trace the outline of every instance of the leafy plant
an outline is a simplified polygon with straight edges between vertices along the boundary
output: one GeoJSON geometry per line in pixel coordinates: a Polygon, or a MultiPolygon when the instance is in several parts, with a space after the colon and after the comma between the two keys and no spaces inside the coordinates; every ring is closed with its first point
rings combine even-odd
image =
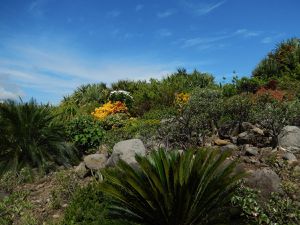
{"type": "Polygon", "coordinates": [[[88,115],[82,115],[73,119],[66,125],[66,129],[68,136],[69,140],[73,142],[77,148],[84,152],[90,149],[98,147],[102,142],[102,139],[104,135],[104,129],[101,127],[103,126],[101,122],[93,118],[92,116],[88,115]]]}
{"type": "Polygon", "coordinates": [[[108,209],[110,202],[108,198],[104,196],[99,187],[99,183],[94,181],[86,186],[77,190],[74,195],[71,201],[66,209],[62,225],[73,225],[77,224],[88,225],[132,225],[123,220],[114,220],[108,216],[108,212],[109,213],[108,209]]]}
{"type": "Polygon", "coordinates": [[[28,193],[29,192],[25,192],[17,191],[10,195],[5,197],[1,200],[0,198],[0,224],[5,225],[9,225],[14,224],[14,223],[26,210],[31,208],[31,206],[27,199],[28,193]]]}
{"type": "Polygon", "coordinates": [[[168,152],[161,150],[154,152],[148,157],[135,156],[139,166],[136,170],[121,160],[116,168],[108,169],[102,171],[105,181],[100,187],[106,194],[112,197],[112,205],[110,209],[113,216],[125,218],[131,221],[149,225],[207,224],[213,220],[219,219],[223,206],[228,203],[236,187],[236,183],[242,175],[233,174],[236,162],[225,162],[226,158],[231,154],[227,152],[222,154],[217,151],[209,149],[200,149],[194,154],[191,150],[181,155],[177,152],[168,152]]]}
{"type": "Polygon", "coordinates": [[[26,103],[18,103],[14,101],[7,101],[3,104],[0,105],[0,174],[10,170],[17,172],[26,167],[31,168],[36,167],[43,171],[50,162],[58,165],[66,165],[70,163],[74,155],[74,150],[70,144],[66,143],[64,138],[65,136],[63,127],[52,120],[56,117],[51,112],[50,106],[46,105],[39,105],[33,100],[26,103]]]}

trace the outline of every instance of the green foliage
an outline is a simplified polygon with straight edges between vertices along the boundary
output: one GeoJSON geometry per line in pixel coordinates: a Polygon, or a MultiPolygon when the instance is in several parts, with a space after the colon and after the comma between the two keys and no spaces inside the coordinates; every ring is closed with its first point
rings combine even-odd
{"type": "Polygon", "coordinates": [[[249,121],[251,109],[253,104],[249,95],[245,94],[239,94],[241,95],[236,95],[229,98],[225,100],[224,104],[224,108],[223,108],[225,116],[231,121],[237,122],[237,123],[241,124],[242,122],[249,121]]]}
{"type": "Polygon", "coordinates": [[[272,78],[278,78],[286,76],[299,80],[300,78],[300,39],[296,38],[294,38],[284,41],[277,45],[277,47],[272,51],[259,63],[253,72],[253,76],[265,80],[272,78]]]}
{"type": "Polygon", "coordinates": [[[74,143],[77,148],[81,150],[81,152],[85,152],[90,149],[98,147],[102,142],[102,139],[104,135],[104,131],[102,123],[98,120],[94,119],[91,115],[82,115],[76,117],[70,121],[69,122],[66,126],[66,130],[69,140],[70,140],[74,143]]]}
{"type": "Polygon", "coordinates": [[[194,154],[191,150],[181,155],[177,152],[168,152],[161,150],[154,152],[148,157],[135,156],[139,166],[136,170],[123,161],[119,162],[116,168],[107,169],[103,171],[104,181],[100,187],[105,193],[113,198],[113,204],[110,208],[111,212],[116,218],[120,217],[125,218],[131,221],[149,225],[205,224],[220,219],[220,212],[225,209],[221,208],[229,202],[235,188],[237,182],[242,175],[233,174],[236,162],[224,162],[231,153],[228,152],[221,154],[218,151],[209,149],[200,149],[194,154]]]}
{"type": "Polygon", "coordinates": [[[259,78],[254,77],[250,78],[246,77],[242,77],[244,78],[234,80],[236,81],[235,82],[235,83],[237,90],[238,93],[244,93],[242,92],[251,93],[255,93],[258,89],[263,83],[259,78]]]}
{"type": "Polygon", "coordinates": [[[59,165],[66,165],[70,163],[74,155],[74,150],[71,145],[65,142],[64,135],[65,137],[63,126],[53,122],[54,116],[51,111],[50,106],[46,105],[39,105],[32,99],[29,103],[19,103],[12,101],[7,101],[3,104],[0,105],[0,174],[10,170],[17,172],[25,167],[32,168],[37,167],[42,171],[46,169],[50,162],[59,165]]]}
{"type": "Polygon", "coordinates": [[[178,112],[177,111],[174,107],[161,107],[153,109],[152,109],[144,114],[142,117],[144,119],[153,119],[160,120],[165,119],[176,116],[178,112]]]}
{"type": "Polygon", "coordinates": [[[34,179],[34,177],[30,168],[24,167],[17,173],[16,173],[12,171],[8,171],[1,176],[0,179],[0,192],[1,190],[8,193],[12,193],[17,186],[24,183],[32,182],[34,179]]]}
{"type": "Polygon", "coordinates": [[[65,212],[64,219],[61,225],[73,225],[77,224],[86,225],[130,225],[126,221],[116,220],[110,219],[108,213],[109,213],[108,208],[110,204],[108,198],[104,196],[99,187],[99,183],[95,182],[91,182],[93,183],[87,185],[87,186],[77,190],[74,195],[70,203],[65,212]]]}
{"type": "Polygon", "coordinates": [[[127,120],[129,116],[127,114],[123,113],[115,113],[117,114],[113,114],[109,115],[102,121],[103,127],[106,130],[111,130],[111,129],[123,127],[126,123],[126,119],[127,120]]]}
{"type": "MultiPolygon", "coordinates": [[[[5,199],[0,199],[0,224],[3,225],[10,225],[15,224],[14,222],[23,215],[25,211],[31,208],[31,206],[27,199],[28,193],[28,192],[15,191],[10,195],[3,198],[5,199]]],[[[24,217],[23,220],[25,219],[24,217]]]]}
{"type": "Polygon", "coordinates": [[[273,138],[273,143],[275,147],[277,143],[277,137],[280,132],[284,126],[293,124],[294,121],[299,117],[300,111],[300,103],[298,100],[290,101],[282,101],[274,100],[270,101],[270,99],[262,97],[256,103],[252,109],[251,115],[252,121],[259,124],[263,128],[270,131],[270,133],[273,138]]]}
{"type": "Polygon", "coordinates": [[[235,84],[234,84],[229,83],[225,84],[222,86],[223,96],[226,97],[231,97],[239,93],[238,92],[238,91],[235,84]]]}
{"type": "Polygon", "coordinates": [[[300,209],[299,202],[297,202],[284,193],[272,193],[271,198],[266,201],[259,200],[258,195],[258,191],[241,185],[237,190],[235,194],[231,199],[232,205],[241,209],[241,216],[247,218],[247,224],[257,224],[280,225],[290,225],[299,224],[300,220],[300,209]]]}
{"type": "Polygon", "coordinates": [[[58,209],[61,207],[64,202],[68,202],[71,199],[75,192],[79,187],[79,183],[78,178],[74,172],[72,171],[61,171],[56,174],[54,182],[55,184],[55,190],[54,188],[51,192],[50,204],[53,209],[58,209]]]}
{"type": "Polygon", "coordinates": [[[157,136],[157,131],[160,126],[160,121],[155,119],[145,119],[134,118],[124,121],[124,126],[107,131],[103,139],[103,142],[107,144],[108,146],[113,147],[114,144],[120,141],[133,138],[139,138],[146,143],[152,138],[156,136],[157,136]]]}

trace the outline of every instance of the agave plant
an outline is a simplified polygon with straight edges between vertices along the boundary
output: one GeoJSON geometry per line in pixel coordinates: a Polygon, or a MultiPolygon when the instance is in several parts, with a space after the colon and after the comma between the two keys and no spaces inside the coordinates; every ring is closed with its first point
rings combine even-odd
{"type": "Polygon", "coordinates": [[[229,162],[225,160],[231,153],[219,153],[218,151],[209,149],[200,149],[195,153],[190,150],[183,154],[176,152],[168,152],[161,150],[153,153],[147,157],[135,156],[138,163],[138,169],[131,167],[123,161],[119,162],[116,168],[107,169],[103,171],[104,181],[101,187],[103,192],[112,197],[113,203],[110,209],[115,218],[120,217],[124,219],[146,225],[197,225],[210,223],[214,220],[220,219],[220,213],[225,205],[229,202],[238,181],[242,176],[242,174],[235,174],[234,169],[236,165],[235,161],[229,162]]]}
{"type": "Polygon", "coordinates": [[[64,139],[63,128],[59,125],[53,122],[54,115],[52,115],[50,106],[46,105],[39,105],[33,100],[26,103],[11,101],[7,101],[0,105],[0,174],[10,170],[16,172],[20,171],[22,168],[27,167],[31,168],[36,167],[42,170],[49,162],[59,164],[61,165],[69,163],[69,162],[73,155],[72,147],[65,142],[64,139]]]}

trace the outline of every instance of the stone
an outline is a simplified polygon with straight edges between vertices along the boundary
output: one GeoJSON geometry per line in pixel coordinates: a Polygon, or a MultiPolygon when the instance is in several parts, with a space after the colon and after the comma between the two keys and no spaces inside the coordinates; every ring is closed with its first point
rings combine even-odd
{"type": "Polygon", "coordinates": [[[95,153],[97,154],[92,154],[85,157],[84,156],[84,160],[85,166],[89,169],[94,170],[98,170],[104,168],[106,164],[107,160],[107,158],[105,154],[101,154],[95,153]]]}
{"type": "Polygon", "coordinates": [[[230,151],[238,150],[239,149],[238,146],[237,146],[234,144],[228,144],[224,146],[223,146],[220,148],[221,152],[230,151]]]}
{"type": "Polygon", "coordinates": [[[241,126],[243,131],[248,131],[256,127],[252,124],[248,122],[242,122],[241,126]]]}
{"type": "Polygon", "coordinates": [[[82,162],[74,169],[76,170],[74,170],[78,177],[83,178],[88,174],[88,171],[86,167],[84,162],[82,162]]]}
{"type": "Polygon", "coordinates": [[[296,126],[285,126],[282,130],[278,136],[278,145],[283,148],[293,153],[300,153],[300,128],[296,126]]]}
{"type": "Polygon", "coordinates": [[[298,165],[294,167],[292,174],[292,176],[298,179],[300,179],[300,166],[298,165]]]}
{"type": "Polygon", "coordinates": [[[289,162],[293,162],[298,160],[297,159],[296,157],[293,153],[287,152],[282,156],[284,157],[281,157],[289,162]]]}
{"type": "Polygon", "coordinates": [[[106,165],[109,166],[115,166],[117,162],[121,159],[132,166],[136,166],[137,163],[135,159],[135,155],[138,154],[142,156],[146,156],[146,149],[143,143],[140,139],[130,139],[128,140],[122,141],[117,143],[113,148],[113,150],[112,154],[108,160],[106,165]]]}
{"type": "Polygon", "coordinates": [[[230,144],[230,141],[226,140],[223,140],[219,138],[218,138],[214,140],[214,143],[219,146],[222,146],[230,144]]]}
{"type": "Polygon", "coordinates": [[[258,155],[258,148],[256,147],[252,147],[246,146],[245,149],[245,155],[250,156],[254,156],[258,155]]]}
{"type": "Polygon", "coordinates": [[[264,131],[261,129],[257,127],[254,127],[252,130],[253,132],[258,134],[262,136],[264,135],[264,131]]]}
{"type": "Polygon", "coordinates": [[[280,183],[281,181],[279,176],[272,170],[268,168],[262,168],[264,169],[260,169],[253,171],[245,180],[248,187],[257,189],[261,191],[261,196],[266,197],[270,197],[271,192],[279,192],[281,191],[280,187],[280,183]]]}

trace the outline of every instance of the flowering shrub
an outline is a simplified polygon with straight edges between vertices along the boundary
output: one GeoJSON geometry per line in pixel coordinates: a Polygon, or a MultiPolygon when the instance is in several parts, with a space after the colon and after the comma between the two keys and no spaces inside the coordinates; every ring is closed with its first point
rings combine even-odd
{"type": "Polygon", "coordinates": [[[271,98],[269,99],[272,100],[282,101],[287,98],[288,98],[288,97],[284,91],[279,90],[267,89],[264,87],[260,88],[256,93],[256,96],[258,99],[264,96],[271,98]]]}
{"type": "Polygon", "coordinates": [[[94,112],[91,113],[92,115],[98,119],[102,120],[106,118],[108,116],[112,114],[121,113],[127,113],[128,111],[128,107],[127,109],[126,104],[120,101],[117,101],[113,103],[110,101],[100,107],[96,108],[94,112]]]}
{"type": "Polygon", "coordinates": [[[113,91],[110,93],[109,100],[113,102],[121,101],[121,102],[125,103],[128,108],[131,108],[133,102],[133,98],[130,94],[129,92],[122,90],[115,90],[117,91],[113,91]]]}
{"type": "Polygon", "coordinates": [[[190,94],[186,93],[178,93],[180,94],[176,94],[175,97],[175,101],[176,105],[180,106],[181,107],[182,107],[187,104],[190,98],[190,94]]]}

